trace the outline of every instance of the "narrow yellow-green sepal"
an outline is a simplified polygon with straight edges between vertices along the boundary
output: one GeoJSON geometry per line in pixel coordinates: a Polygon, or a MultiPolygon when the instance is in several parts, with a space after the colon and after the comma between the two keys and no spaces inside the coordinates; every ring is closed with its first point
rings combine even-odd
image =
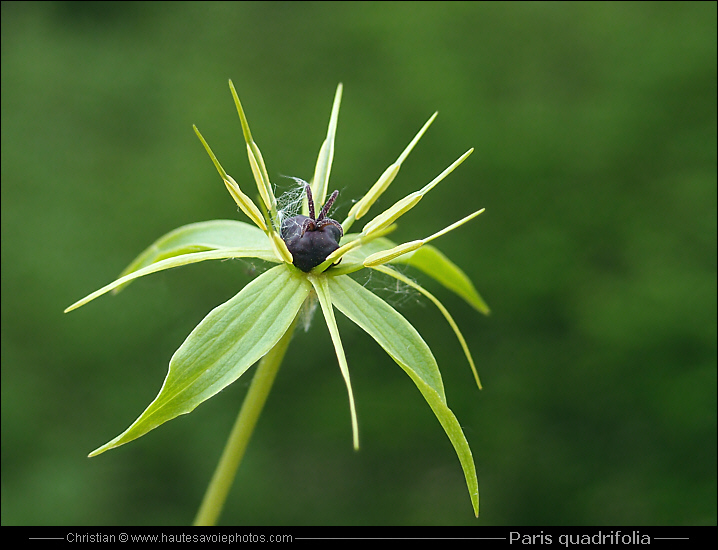
{"type": "Polygon", "coordinates": [[[234,179],[227,175],[227,179],[224,180],[225,185],[233,198],[242,211],[263,231],[267,231],[267,227],[261,213],[255,204],[247,195],[243,193],[234,179]]]}
{"type": "Polygon", "coordinates": [[[366,267],[374,267],[391,261],[403,255],[416,250],[425,244],[437,238],[462,225],[482,213],[486,209],[482,209],[469,215],[424,239],[416,240],[401,244],[390,249],[374,253],[367,257],[362,264],[366,267]]]}
{"type": "Polygon", "coordinates": [[[237,109],[240,119],[242,127],[245,141],[248,144],[254,141],[253,140],[249,126],[238,95],[231,79],[230,78],[229,83],[230,89],[237,109]]]}
{"type": "Polygon", "coordinates": [[[394,205],[377,216],[365,225],[362,231],[362,236],[366,236],[380,231],[386,227],[392,224],[405,213],[412,209],[422,199],[423,194],[417,191],[397,201],[394,205]]]}
{"type": "Polygon", "coordinates": [[[271,212],[274,218],[276,215],[276,199],[274,195],[264,161],[260,151],[253,139],[246,116],[242,107],[241,102],[231,79],[230,78],[229,83],[230,88],[240,119],[247,148],[247,152],[251,168],[261,197],[268,211],[271,212]]]}
{"type": "Polygon", "coordinates": [[[270,238],[272,246],[279,259],[283,261],[288,264],[293,264],[293,257],[287,246],[283,239],[278,235],[276,231],[272,230],[270,233],[270,238]]]}
{"type": "Polygon", "coordinates": [[[399,172],[401,165],[398,163],[394,163],[387,168],[372,187],[352,208],[349,213],[349,216],[354,215],[354,219],[357,220],[364,216],[375,202],[393,181],[399,172]]]}
{"type": "Polygon", "coordinates": [[[362,245],[362,241],[359,239],[355,239],[341,246],[328,255],[324,262],[321,263],[312,269],[312,273],[316,274],[321,273],[335,263],[339,261],[344,254],[362,245]]]}
{"type": "MultiPolygon", "coordinates": [[[[206,141],[195,125],[193,125],[195,132],[202,143],[231,195],[242,211],[263,230],[266,231],[266,226],[260,212],[248,196],[241,191],[235,180],[228,175],[221,165],[206,141]]],[[[253,166],[253,173],[256,165],[256,160],[253,166]]],[[[252,159],[250,154],[250,164],[252,164],[252,159]]]]}
{"type": "Polygon", "coordinates": [[[428,184],[420,190],[410,194],[398,201],[392,206],[368,222],[364,227],[362,231],[362,235],[368,235],[382,230],[390,225],[405,213],[411,209],[432,189],[447,176],[457,167],[473,152],[473,148],[465,153],[428,184]]]}
{"type": "Polygon", "coordinates": [[[403,163],[415,146],[439,113],[435,112],[416,135],[394,163],[388,167],[371,188],[350,210],[346,220],[342,225],[345,232],[347,232],[355,220],[362,218],[393,181],[397,175],[403,163]]]}
{"type": "Polygon", "coordinates": [[[343,87],[341,83],[337,86],[328,129],[327,136],[320,149],[316,164],[314,176],[312,182],[312,192],[314,199],[316,208],[320,208],[325,202],[334,154],[334,145],[343,87]]]}
{"type": "Polygon", "coordinates": [[[329,287],[326,276],[309,277],[316,292],[320,304],[333,342],[340,367],[348,391],[353,437],[353,444],[355,449],[359,449],[358,425],[348,366],[333,311],[329,287]]]}
{"type": "Polygon", "coordinates": [[[226,180],[228,176],[226,172],[221,165],[208,144],[196,126],[197,125],[193,125],[193,129],[202,143],[211,159],[217,170],[220,176],[224,180],[226,180]]]}
{"type": "Polygon", "coordinates": [[[250,165],[260,195],[264,204],[268,211],[273,212],[276,210],[276,200],[271,190],[268,177],[265,182],[263,171],[259,164],[257,155],[255,154],[255,150],[259,150],[251,146],[254,144],[247,144],[247,152],[250,165]]]}
{"type": "Polygon", "coordinates": [[[374,267],[388,262],[402,255],[415,250],[422,246],[425,242],[422,240],[414,240],[397,246],[390,249],[372,254],[365,259],[363,263],[364,267],[374,267]]]}

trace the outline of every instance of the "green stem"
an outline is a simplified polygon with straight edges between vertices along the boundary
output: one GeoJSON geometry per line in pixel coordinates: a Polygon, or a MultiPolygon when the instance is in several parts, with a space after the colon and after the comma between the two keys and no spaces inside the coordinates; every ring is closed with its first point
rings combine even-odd
{"type": "Polygon", "coordinates": [[[296,321],[277,343],[260,361],[244,401],[226,444],[216,469],[210,482],[193,525],[207,526],[216,524],[254,428],[268,396],[291,339],[296,321]]]}

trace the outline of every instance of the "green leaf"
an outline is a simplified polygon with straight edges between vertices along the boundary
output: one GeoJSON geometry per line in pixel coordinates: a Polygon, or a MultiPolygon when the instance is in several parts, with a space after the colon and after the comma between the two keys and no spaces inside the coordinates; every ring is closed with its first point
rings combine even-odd
{"type": "MultiPolygon", "coordinates": [[[[122,277],[158,261],[168,258],[195,252],[225,248],[245,248],[257,250],[266,249],[265,257],[273,257],[272,250],[265,233],[255,226],[240,221],[228,220],[213,220],[203,222],[193,223],[179,227],[159,238],[133,260],[118,277],[122,277]]],[[[114,291],[119,292],[126,284],[114,291]]]]}
{"type": "Polygon", "coordinates": [[[173,257],[153,263],[143,268],[128,274],[106,285],[76,302],[63,311],[67,313],[82,306],[96,298],[129,282],[140,277],[153,273],[176,267],[213,259],[226,259],[248,257],[257,257],[263,259],[271,259],[263,257],[264,250],[243,249],[223,249],[201,252],[184,254],[180,256],[173,257]]]}
{"type": "Polygon", "coordinates": [[[167,376],[157,397],[127,430],[114,439],[92,452],[89,456],[94,456],[138,438],[161,424],[182,414],[186,414],[233,382],[277,343],[288,329],[312,288],[306,277],[293,268],[282,264],[271,269],[258,277],[228,301],[212,310],[191,333],[171,358],[167,376]]]}
{"type": "Polygon", "coordinates": [[[452,411],[447,406],[440,374],[435,360],[428,346],[410,323],[400,314],[380,298],[364,288],[346,275],[328,278],[332,302],[337,308],[375,339],[409,376],[423,395],[447,434],[456,452],[462,466],[474,511],[477,516],[479,503],[477,478],[471,450],[458,422],[452,411]]]}
{"type": "Polygon", "coordinates": [[[429,347],[416,330],[402,315],[380,298],[346,275],[329,277],[329,287],[332,303],[343,313],[373,337],[402,368],[413,371],[445,401],[443,382],[435,359],[429,347]]]}
{"type": "Polygon", "coordinates": [[[353,444],[355,449],[359,449],[358,429],[358,425],[353,394],[347,362],[334,315],[330,298],[330,293],[326,276],[321,275],[309,278],[314,287],[324,315],[335,349],[342,374],[348,391],[353,438],[353,444]]]}

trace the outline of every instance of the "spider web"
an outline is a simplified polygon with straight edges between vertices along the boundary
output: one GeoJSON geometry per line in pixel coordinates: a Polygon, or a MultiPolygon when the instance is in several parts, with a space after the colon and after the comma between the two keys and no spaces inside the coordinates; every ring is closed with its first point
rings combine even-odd
{"type": "Polygon", "coordinates": [[[281,194],[277,199],[277,220],[274,221],[278,226],[278,231],[285,220],[300,214],[306,197],[305,189],[308,183],[301,178],[290,176],[281,176],[281,177],[294,180],[295,184],[281,194]]]}
{"type": "MultiPolygon", "coordinates": [[[[424,306],[425,302],[422,295],[416,289],[397,279],[388,275],[372,269],[366,269],[360,273],[364,275],[363,280],[357,280],[360,284],[381,298],[394,308],[401,309],[411,306],[417,305],[424,306]]],[[[409,279],[414,280],[407,271],[407,266],[393,265],[391,267],[409,279]]]]}
{"type": "MultiPolygon", "coordinates": [[[[418,305],[425,308],[426,303],[421,294],[414,288],[394,278],[371,269],[365,269],[350,275],[357,282],[381,298],[394,308],[399,310],[418,305]]],[[[300,325],[304,331],[308,332],[316,316],[318,301],[313,292],[300,310],[300,325]]],[[[410,278],[402,269],[393,266],[397,271],[401,271],[404,275],[410,278]]]]}

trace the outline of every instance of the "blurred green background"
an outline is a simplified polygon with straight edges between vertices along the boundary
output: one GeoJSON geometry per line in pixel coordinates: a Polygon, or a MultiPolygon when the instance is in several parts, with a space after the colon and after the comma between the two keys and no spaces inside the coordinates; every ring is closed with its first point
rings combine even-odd
{"type": "Polygon", "coordinates": [[[191,127],[196,122],[229,173],[250,190],[252,180],[227,79],[233,78],[273,180],[287,186],[280,174],[311,178],[338,81],[345,83],[331,184],[341,192],[335,211],[339,219],[396,157],[435,109],[441,114],[409,159],[380,207],[421,187],[472,145],[476,152],[400,223],[399,242],[427,236],[481,206],[485,214],[435,243],[467,272],[494,312],[485,318],[431,281],[426,283],[453,313],[473,352],[486,389],[479,392],[450,329],[431,303],[379,276],[361,280],[401,310],[431,345],[443,372],[447,395],[472,447],[480,483],[481,517],[474,519],[458,459],[442,429],[410,380],[376,344],[344,318],[339,318],[357,401],[362,449],[353,452],[346,392],[326,328],[321,321],[295,337],[222,515],[222,524],[366,524],[449,525],[588,524],[716,524],[716,3],[91,3],[2,3],[2,524],[185,524],[191,522],[251,378],[243,378],[210,401],[130,444],[91,460],[85,454],[124,430],[157,394],[172,353],[207,312],[239,291],[263,265],[244,261],[203,263],[146,277],[116,297],[106,296],[67,316],[63,308],[113,279],[135,255],[160,235],[182,224],[217,218],[242,219],[191,127]]]}

